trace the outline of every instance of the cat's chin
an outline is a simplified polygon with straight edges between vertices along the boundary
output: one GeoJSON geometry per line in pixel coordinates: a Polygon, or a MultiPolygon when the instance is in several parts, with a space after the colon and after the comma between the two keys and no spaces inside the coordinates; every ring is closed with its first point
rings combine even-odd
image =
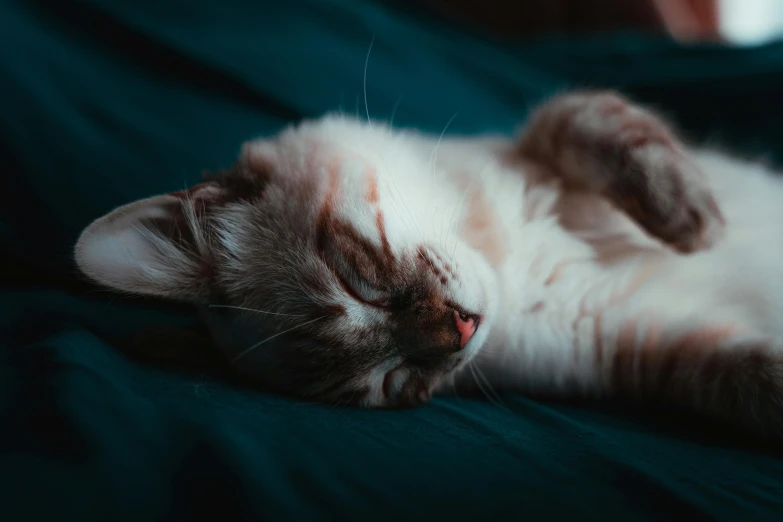
{"type": "Polygon", "coordinates": [[[440,385],[449,376],[442,376],[431,378],[413,383],[404,383],[409,389],[394,395],[384,391],[385,385],[385,381],[382,388],[365,396],[357,406],[369,409],[407,409],[421,406],[429,402],[440,385]]]}
{"type": "Polygon", "coordinates": [[[489,334],[489,324],[484,324],[477,332],[465,348],[454,358],[454,365],[451,370],[438,375],[431,375],[425,378],[415,376],[413,373],[403,368],[388,372],[380,379],[370,385],[370,391],[355,405],[362,408],[375,409],[404,409],[420,406],[428,402],[435,396],[442,396],[453,395],[455,391],[456,376],[463,374],[468,366],[480,352],[489,334]]]}

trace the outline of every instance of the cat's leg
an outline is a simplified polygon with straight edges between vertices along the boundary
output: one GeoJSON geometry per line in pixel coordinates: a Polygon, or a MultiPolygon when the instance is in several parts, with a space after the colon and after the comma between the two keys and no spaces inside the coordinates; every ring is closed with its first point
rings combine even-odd
{"type": "Polygon", "coordinates": [[[749,433],[783,443],[783,341],[778,339],[747,337],[719,339],[725,331],[721,326],[691,332],[672,344],[647,353],[622,352],[615,357],[612,384],[614,392],[654,403],[658,402],[693,410],[739,428],[749,433]]]}
{"type": "Polygon", "coordinates": [[[632,103],[617,94],[609,92],[575,92],[556,97],[545,103],[533,113],[518,142],[517,150],[524,158],[545,164],[571,188],[598,192],[635,220],[651,234],[682,252],[690,252],[709,247],[722,236],[724,221],[704,175],[691,157],[687,148],[657,115],[632,103]]]}

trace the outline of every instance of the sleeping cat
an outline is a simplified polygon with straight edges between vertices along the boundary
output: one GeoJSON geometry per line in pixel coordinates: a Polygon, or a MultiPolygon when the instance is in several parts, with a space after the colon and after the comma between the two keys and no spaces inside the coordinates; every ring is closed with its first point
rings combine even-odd
{"type": "Polygon", "coordinates": [[[75,248],[76,263],[89,278],[117,291],[200,303],[217,342],[237,370],[278,391],[308,399],[370,407],[413,406],[427,401],[433,394],[478,388],[567,397],[619,396],[687,407],[771,437],[783,437],[783,190],[783,182],[764,168],[716,153],[689,149],[659,116],[612,92],[571,92],[553,98],[535,110],[519,137],[440,138],[334,115],[289,128],[276,137],[246,142],[235,166],[186,191],[155,196],[119,208],[87,227],[75,248]]]}

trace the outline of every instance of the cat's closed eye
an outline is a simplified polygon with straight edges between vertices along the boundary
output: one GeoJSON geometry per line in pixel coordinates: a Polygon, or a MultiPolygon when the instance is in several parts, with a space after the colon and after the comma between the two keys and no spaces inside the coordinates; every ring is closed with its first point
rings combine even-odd
{"type": "Polygon", "coordinates": [[[353,299],[364,304],[378,308],[385,308],[389,306],[390,302],[390,295],[388,292],[375,288],[355,273],[345,276],[336,271],[335,274],[343,290],[353,299]]]}

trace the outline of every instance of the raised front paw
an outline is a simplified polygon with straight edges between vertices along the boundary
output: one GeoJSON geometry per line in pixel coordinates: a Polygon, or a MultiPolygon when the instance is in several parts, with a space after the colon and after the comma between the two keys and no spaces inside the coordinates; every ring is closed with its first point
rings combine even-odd
{"type": "Polygon", "coordinates": [[[683,253],[689,253],[711,247],[723,236],[725,225],[723,216],[702,172],[688,155],[675,148],[663,145],[651,144],[645,146],[628,149],[624,175],[619,176],[606,188],[605,196],[632,217],[649,233],[683,253]]]}
{"type": "Polygon", "coordinates": [[[689,152],[660,117],[631,103],[620,95],[609,92],[578,92],[554,98],[533,114],[529,125],[519,142],[520,153],[555,167],[555,171],[570,186],[600,193],[635,220],[649,233],[681,252],[687,253],[710,247],[723,235],[724,220],[706,179],[689,152]]]}

